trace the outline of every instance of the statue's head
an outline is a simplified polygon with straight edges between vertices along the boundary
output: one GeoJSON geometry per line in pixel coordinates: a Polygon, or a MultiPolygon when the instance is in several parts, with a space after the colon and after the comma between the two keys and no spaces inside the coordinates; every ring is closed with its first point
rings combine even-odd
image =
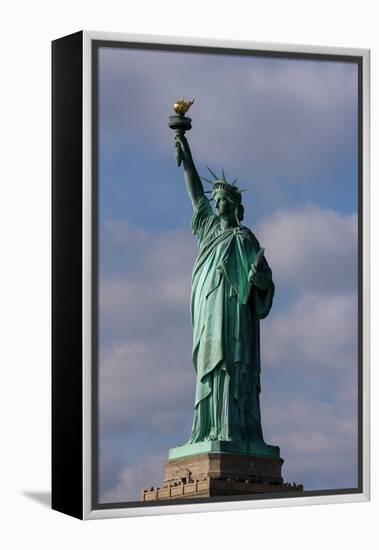
{"type": "Polygon", "coordinates": [[[233,190],[228,190],[223,187],[215,187],[212,192],[212,197],[215,202],[216,208],[220,215],[228,216],[233,215],[240,223],[243,219],[244,209],[241,198],[241,193],[233,190]]]}
{"type": "Polygon", "coordinates": [[[218,178],[208,167],[208,169],[215,178],[216,179],[212,181],[205,178],[201,178],[211,183],[213,187],[211,192],[212,198],[215,201],[215,205],[220,215],[228,216],[233,215],[240,223],[243,219],[244,215],[244,208],[242,204],[242,196],[241,191],[235,184],[237,180],[235,179],[232,183],[228,183],[225,177],[224,170],[222,170],[222,178],[218,178]]]}

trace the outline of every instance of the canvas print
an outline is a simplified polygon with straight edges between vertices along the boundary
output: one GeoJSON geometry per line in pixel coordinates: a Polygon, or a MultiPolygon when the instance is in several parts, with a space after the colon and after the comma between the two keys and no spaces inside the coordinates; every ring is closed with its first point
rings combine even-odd
{"type": "Polygon", "coordinates": [[[357,61],[337,56],[293,55],[108,43],[99,43],[94,57],[95,179],[97,203],[97,340],[93,374],[96,378],[94,460],[96,505],[166,504],[209,499],[246,499],[358,492],[360,483],[359,334],[360,177],[359,172],[359,67],[357,61]]]}

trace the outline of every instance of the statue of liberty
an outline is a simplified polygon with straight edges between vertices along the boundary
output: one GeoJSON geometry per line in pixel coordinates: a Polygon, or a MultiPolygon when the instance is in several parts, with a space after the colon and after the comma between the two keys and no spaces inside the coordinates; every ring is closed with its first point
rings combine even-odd
{"type": "Polygon", "coordinates": [[[191,314],[193,333],[192,361],[196,374],[196,391],[192,431],[187,445],[170,450],[170,458],[191,453],[191,449],[215,450],[274,456],[279,456],[279,448],[265,444],[262,432],[259,397],[260,391],[260,320],[269,315],[274,295],[274,285],[271,271],[258,240],[250,230],[241,224],[244,212],[241,193],[235,181],[228,183],[223,169],[220,177],[211,171],[213,179],[208,181],[212,186],[209,200],[195,166],[189,145],[183,131],[177,131],[175,137],[178,165],[183,163],[185,184],[193,207],[192,230],[197,239],[199,251],[192,273],[191,314]],[[210,200],[214,200],[215,213],[211,207],[210,200]]]}
{"type": "Polygon", "coordinates": [[[141,499],[145,501],[238,495],[274,494],[303,491],[303,485],[284,483],[281,472],[283,461],[278,446],[266,444],[263,438],[260,409],[260,321],[270,313],[275,290],[271,270],[257,239],[250,229],[242,225],[244,212],[241,191],[234,180],[229,183],[222,168],[220,177],[210,170],[213,179],[202,178],[212,186],[210,191],[205,191],[195,166],[185,132],[191,129],[191,119],[184,116],[194,100],[188,102],[181,99],[174,104],[175,115],[170,116],[169,127],[175,131],[176,161],[178,166],[183,165],[185,183],[193,207],[192,230],[198,241],[198,254],[192,271],[191,312],[193,335],[192,359],[196,375],[196,390],[192,430],[187,443],[169,450],[162,487],[142,491],[141,499]]]}

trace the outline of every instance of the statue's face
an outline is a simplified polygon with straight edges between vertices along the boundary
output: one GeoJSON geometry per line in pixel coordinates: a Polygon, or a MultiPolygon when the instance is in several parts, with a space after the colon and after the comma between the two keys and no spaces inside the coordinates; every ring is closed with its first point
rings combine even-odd
{"type": "Polygon", "coordinates": [[[232,214],[234,215],[234,204],[228,196],[225,190],[219,189],[214,197],[215,202],[215,206],[220,216],[228,216],[232,214]]]}

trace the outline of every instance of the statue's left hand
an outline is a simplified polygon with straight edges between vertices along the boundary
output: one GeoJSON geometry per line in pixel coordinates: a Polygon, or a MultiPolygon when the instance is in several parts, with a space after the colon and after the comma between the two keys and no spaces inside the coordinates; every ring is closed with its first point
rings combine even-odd
{"type": "Polygon", "coordinates": [[[263,274],[258,271],[253,267],[252,267],[249,272],[248,276],[250,281],[251,281],[254,286],[261,290],[265,290],[268,288],[268,284],[266,279],[263,274]]]}

